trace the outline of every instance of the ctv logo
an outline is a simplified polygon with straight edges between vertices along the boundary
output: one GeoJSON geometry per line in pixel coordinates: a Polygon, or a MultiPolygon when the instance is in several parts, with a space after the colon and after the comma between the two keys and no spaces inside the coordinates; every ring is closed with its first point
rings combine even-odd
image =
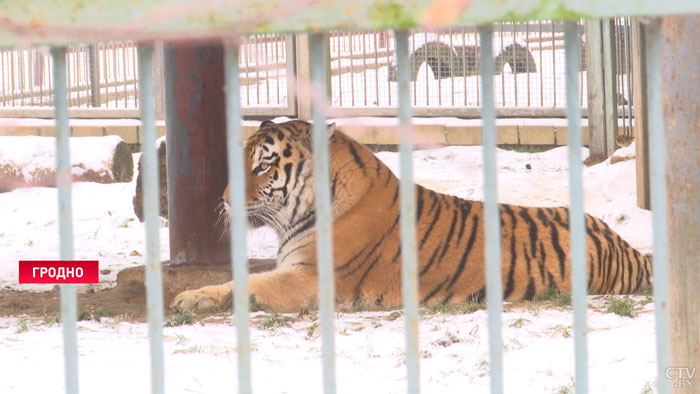
{"type": "Polygon", "coordinates": [[[693,388],[693,381],[696,370],[695,366],[691,368],[687,367],[668,367],[665,371],[665,377],[670,380],[674,381],[673,388],[693,388]]]}
{"type": "Polygon", "coordinates": [[[19,261],[19,284],[74,284],[99,283],[99,265],[98,261],[77,261],[60,260],[56,261],[19,261]]]}

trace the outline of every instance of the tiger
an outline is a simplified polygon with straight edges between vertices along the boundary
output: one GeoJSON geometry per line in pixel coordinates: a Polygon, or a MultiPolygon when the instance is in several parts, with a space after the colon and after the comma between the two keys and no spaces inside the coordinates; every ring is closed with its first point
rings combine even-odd
{"type": "MultiPolygon", "coordinates": [[[[248,279],[251,300],[278,312],[292,312],[317,306],[318,290],[318,272],[316,254],[315,197],[311,124],[300,119],[277,124],[267,120],[247,139],[244,147],[247,221],[249,227],[271,226],[279,236],[277,267],[271,271],[251,274],[248,279]]],[[[337,305],[359,305],[389,309],[402,307],[400,227],[399,222],[399,181],[392,171],[365,146],[342,132],[334,125],[327,126],[330,158],[330,185],[333,228],[333,265],[337,305]]],[[[485,298],[484,203],[439,193],[415,184],[416,241],[418,256],[419,302],[426,306],[441,304],[458,304],[485,298]]],[[[568,207],[549,208],[499,204],[498,208],[500,217],[503,301],[529,300],[553,288],[565,294],[571,291],[571,263],[568,207]]],[[[632,247],[599,218],[585,214],[588,293],[633,293],[652,286],[651,260],[632,247]]],[[[235,283],[231,282],[182,292],[170,303],[173,311],[198,311],[230,305],[235,283]]],[[[230,186],[223,191],[223,215],[230,215],[230,186]]]]}

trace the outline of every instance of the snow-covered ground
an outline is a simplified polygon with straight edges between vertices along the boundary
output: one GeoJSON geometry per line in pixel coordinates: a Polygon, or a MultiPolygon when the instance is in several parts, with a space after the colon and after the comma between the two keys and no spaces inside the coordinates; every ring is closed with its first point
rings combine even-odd
{"type": "MultiPolygon", "coordinates": [[[[504,362],[505,391],[511,393],[571,393],[574,372],[571,311],[543,309],[538,311],[507,312],[503,314],[504,362]]],[[[336,353],[338,393],[402,393],[406,390],[403,319],[388,312],[344,313],[337,318],[336,353]]],[[[488,337],[486,311],[481,310],[470,314],[422,317],[420,325],[420,355],[421,385],[424,393],[487,393],[489,385],[488,366],[488,337]]],[[[654,322],[651,304],[647,304],[635,319],[590,311],[588,321],[590,393],[640,393],[648,383],[652,387],[655,374],[654,322]]],[[[80,385],[83,393],[146,393],[150,391],[147,325],[104,319],[100,322],[78,322],[80,385]]],[[[164,328],[165,378],[168,393],[236,393],[236,351],[235,328],[227,321],[164,328]]],[[[256,393],[321,393],[321,341],[312,321],[301,321],[276,329],[252,328],[252,384],[256,393]]],[[[48,325],[40,321],[28,322],[15,318],[2,318],[0,322],[0,371],[4,372],[0,384],[0,393],[62,393],[63,374],[60,326],[48,325]]]]}
{"type": "MultiPolygon", "coordinates": [[[[503,314],[505,390],[514,393],[563,393],[572,386],[574,373],[571,311],[521,307],[503,314]]],[[[604,313],[606,300],[592,300],[589,312],[589,357],[591,393],[641,393],[646,386],[653,386],[655,371],[654,320],[652,304],[644,304],[648,297],[635,297],[639,314],[635,319],[604,313]]],[[[144,227],[134,216],[132,202],[136,182],[118,184],[75,183],[73,187],[75,259],[100,259],[100,268],[113,270],[100,280],[109,285],[118,269],[143,263],[144,227]]],[[[336,355],[338,392],[392,393],[406,391],[403,319],[389,312],[338,313],[336,355]]],[[[420,324],[421,382],[424,393],[485,392],[489,391],[487,322],[485,310],[467,314],[439,314],[423,316],[420,324]]],[[[101,322],[79,321],[80,386],[83,393],[144,393],[150,391],[147,325],[105,318],[101,322]]],[[[203,323],[165,328],[165,379],[168,393],[215,393],[236,391],[236,350],[235,329],[227,319],[214,319],[203,323]]],[[[261,393],[321,393],[321,342],[312,319],[299,319],[288,327],[265,329],[254,323],[251,336],[254,347],[252,370],[254,391],[261,393]]],[[[60,327],[50,322],[22,317],[0,318],[0,393],[63,393],[62,343],[60,327]]],[[[0,285],[26,289],[17,285],[17,260],[58,258],[58,229],[56,219],[56,190],[49,188],[24,188],[0,195],[0,285]]],[[[634,159],[612,164],[607,161],[584,170],[586,211],[603,219],[633,245],[645,253],[652,251],[650,212],[636,208],[634,159]]],[[[500,202],[543,206],[566,205],[568,201],[567,147],[540,153],[497,152],[499,197],[500,202]]],[[[415,152],[415,180],[431,189],[473,199],[482,198],[481,147],[450,147],[415,152]]],[[[274,234],[265,229],[249,233],[249,257],[274,257],[277,248],[274,234]]],[[[381,152],[378,156],[393,169],[397,169],[398,153],[381,152]]],[[[167,227],[164,220],[161,229],[161,257],[168,258],[167,227]]],[[[619,153],[626,155],[635,152],[632,146],[619,153]]],[[[256,314],[254,322],[270,317],[256,314]]]]}

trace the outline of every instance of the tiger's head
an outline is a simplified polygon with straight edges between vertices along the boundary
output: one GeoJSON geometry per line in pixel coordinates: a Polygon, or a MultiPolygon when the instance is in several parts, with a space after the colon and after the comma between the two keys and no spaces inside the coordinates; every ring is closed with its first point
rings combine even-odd
{"type": "MultiPolygon", "coordinates": [[[[283,234],[296,222],[313,213],[314,199],[314,188],[308,186],[313,183],[313,165],[311,149],[311,123],[299,120],[294,120],[279,124],[267,120],[261,124],[260,129],[247,139],[244,150],[245,160],[246,192],[246,211],[249,226],[255,228],[270,224],[278,233],[283,234]]],[[[230,222],[230,185],[223,192],[220,213],[228,229],[230,222]]],[[[335,124],[328,126],[331,133],[335,124]]]]}

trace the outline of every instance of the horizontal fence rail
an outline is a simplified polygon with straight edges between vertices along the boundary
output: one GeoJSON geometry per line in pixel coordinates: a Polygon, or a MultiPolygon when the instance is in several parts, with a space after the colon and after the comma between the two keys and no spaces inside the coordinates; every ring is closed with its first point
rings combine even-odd
{"type": "MultiPolygon", "coordinates": [[[[319,292],[322,344],[323,392],[336,392],[335,363],[334,284],[329,144],[326,126],[328,75],[324,65],[328,55],[323,32],[310,34],[310,51],[313,106],[313,138],[319,292]]],[[[479,32],[479,103],[483,116],[483,145],[485,188],[484,212],[486,249],[485,257],[488,307],[491,393],[503,393],[503,371],[501,327],[502,297],[499,214],[498,209],[495,145],[496,92],[494,70],[499,63],[493,55],[495,30],[490,25],[479,32]]],[[[406,29],[394,32],[397,63],[397,98],[400,126],[402,281],[406,322],[407,387],[409,393],[419,393],[418,336],[418,286],[415,229],[415,195],[412,166],[411,105],[415,103],[416,85],[411,91],[410,34],[406,29]]],[[[567,108],[569,120],[569,171],[571,194],[570,213],[576,392],[582,394],[588,392],[586,334],[586,300],[585,229],[581,156],[580,97],[580,30],[573,22],[564,24],[567,108]]],[[[158,168],[155,149],[155,91],[153,77],[153,46],[138,46],[139,101],[143,125],[144,185],[147,248],[146,252],[147,300],[151,363],[151,390],[155,393],[164,393],[163,320],[162,282],[158,238],[158,168]]],[[[236,281],[235,310],[238,350],[238,386],[241,393],[251,393],[249,314],[245,238],[244,173],[243,140],[241,127],[242,101],[241,63],[254,61],[242,48],[226,46],[226,99],[228,126],[229,181],[233,188],[234,230],[231,235],[233,268],[236,281]]],[[[661,110],[660,35],[658,24],[652,23],[648,29],[648,56],[650,144],[654,233],[654,279],[659,393],[670,393],[670,382],[662,375],[669,362],[667,299],[667,254],[664,128],[661,110]]],[[[57,174],[61,259],[73,259],[71,196],[69,171],[68,124],[69,90],[66,60],[71,54],[62,47],[51,48],[57,141],[57,174]]],[[[78,366],[75,287],[71,285],[61,285],[62,330],[64,345],[65,389],[68,394],[78,393],[78,366]]],[[[277,36],[261,39],[265,48],[281,48],[277,36]]]]}

